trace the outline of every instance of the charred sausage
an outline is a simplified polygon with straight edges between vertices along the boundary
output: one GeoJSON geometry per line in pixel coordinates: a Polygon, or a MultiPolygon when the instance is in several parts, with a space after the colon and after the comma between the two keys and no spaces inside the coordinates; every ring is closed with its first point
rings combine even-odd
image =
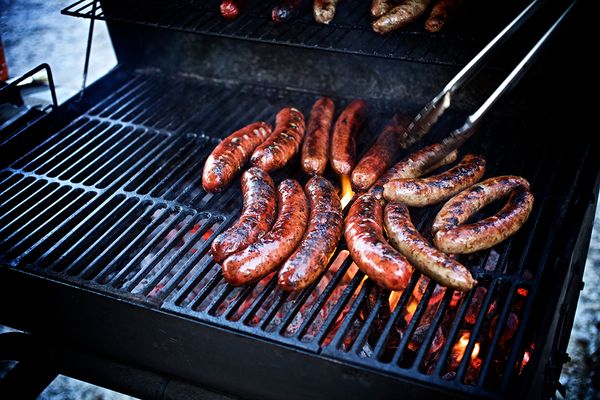
{"type": "Polygon", "coordinates": [[[374,31],[381,34],[385,34],[404,27],[413,22],[420,16],[423,14],[431,2],[431,0],[403,0],[400,4],[394,7],[389,11],[371,23],[374,31]]]}
{"type": "Polygon", "coordinates": [[[408,206],[421,207],[438,203],[451,197],[461,191],[473,185],[481,179],[485,171],[486,160],[481,156],[467,154],[458,165],[440,174],[425,178],[408,178],[393,180],[385,184],[383,194],[384,198],[390,202],[402,202],[408,206]]]}
{"type": "Polygon", "coordinates": [[[383,130],[372,147],[363,156],[352,172],[351,182],[354,189],[360,191],[366,191],[376,182],[378,178],[386,172],[393,164],[397,152],[402,148],[403,136],[407,127],[410,122],[410,118],[406,115],[396,115],[393,119],[383,130]]]}
{"type": "Polygon", "coordinates": [[[492,247],[514,234],[526,221],[533,207],[534,197],[529,188],[529,184],[525,179],[515,176],[502,176],[488,179],[472,186],[450,199],[442,208],[436,217],[432,229],[435,234],[434,243],[439,250],[449,253],[471,253],[492,247]],[[508,194],[511,193],[507,202],[499,212],[483,220],[468,224],[464,224],[469,218],[486,205],[508,194]]]}
{"type": "Polygon", "coordinates": [[[342,233],[343,227],[343,217],[341,203],[335,188],[329,181],[319,176],[313,176],[304,187],[308,196],[310,207],[309,223],[299,246],[284,264],[278,274],[278,283],[284,290],[291,291],[303,289],[309,285],[326,269],[328,261],[334,252],[342,233]]]}
{"type": "Polygon", "coordinates": [[[383,233],[383,206],[381,201],[371,194],[365,193],[358,197],[352,205],[346,218],[344,235],[352,258],[362,272],[367,275],[381,287],[391,290],[403,290],[407,285],[413,271],[413,267],[404,256],[393,248],[385,239],[383,233]]]}
{"type": "Polygon", "coordinates": [[[320,97],[315,103],[311,110],[306,133],[302,147],[302,167],[305,172],[310,175],[323,175],[327,164],[330,140],[330,132],[333,120],[335,107],[334,103],[330,98],[324,97],[320,97]]]}
{"type": "Polygon", "coordinates": [[[440,0],[434,5],[428,18],[425,23],[425,28],[427,31],[432,33],[439,32],[451,17],[455,14],[458,9],[462,6],[463,0],[440,0]]]}
{"type": "Polygon", "coordinates": [[[227,20],[231,20],[235,19],[239,16],[241,9],[246,5],[246,0],[222,0],[220,7],[220,11],[223,17],[227,20]]]}
{"type": "Polygon", "coordinates": [[[324,24],[329,24],[333,20],[336,10],[337,5],[342,0],[314,0],[313,11],[314,17],[316,22],[324,24]]]}
{"type": "Polygon", "coordinates": [[[331,143],[330,160],[333,170],[339,175],[349,176],[355,166],[356,146],[356,138],[358,134],[362,129],[366,121],[366,103],[362,100],[354,100],[343,110],[335,124],[331,143]]]}
{"type": "Polygon", "coordinates": [[[229,256],[245,248],[256,241],[269,231],[275,218],[276,200],[274,184],[270,176],[259,168],[252,167],[242,174],[242,189],[244,204],[241,215],[237,222],[215,239],[211,246],[211,253],[216,262],[221,262],[229,256]]]}
{"type": "Polygon", "coordinates": [[[386,231],[391,244],[406,257],[411,264],[425,275],[442,285],[460,291],[469,291],[476,282],[466,267],[431,245],[417,230],[413,225],[407,206],[401,203],[390,203],[385,207],[384,218],[386,231]]]}
{"type": "Polygon", "coordinates": [[[372,0],[371,7],[371,16],[374,18],[378,18],[385,14],[393,8],[394,4],[393,0],[372,0]]]}
{"type": "Polygon", "coordinates": [[[257,147],[251,157],[251,164],[268,172],[276,170],[284,166],[299,150],[305,131],[305,123],[303,114],[298,110],[294,108],[284,108],[277,114],[275,130],[262,144],[257,147]]]}
{"type": "Polygon", "coordinates": [[[261,279],[277,268],[295,249],[299,243],[306,228],[308,219],[308,206],[306,197],[300,184],[292,179],[282,181],[278,188],[278,215],[272,229],[257,241],[239,252],[227,258],[222,265],[222,269],[225,280],[235,286],[251,283],[261,279]]]}
{"type": "Polygon", "coordinates": [[[271,126],[264,122],[256,122],[245,127],[235,132],[220,142],[206,160],[203,171],[202,180],[202,184],[205,191],[213,193],[219,192],[228,186],[247,161],[254,150],[258,146],[271,134],[271,126]]]}
{"type": "Polygon", "coordinates": [[[277,23],[281,23],[290,21],[298,16],[303,0],[284,0],[279,2],[272,10],[272,20],[277,23]]]}

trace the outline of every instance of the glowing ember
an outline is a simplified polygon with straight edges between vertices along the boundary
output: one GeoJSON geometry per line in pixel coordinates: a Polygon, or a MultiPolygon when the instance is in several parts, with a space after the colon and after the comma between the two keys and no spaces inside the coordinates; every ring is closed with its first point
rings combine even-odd
{"type": "Polygon", "coordinates": [[[478,343],[477,342],[474,346],[474,348],[471,355],[471,359],[476,359],[479,353],[480,349],[480,344],[478,343]]]}
{"type": "Polygon", "coordinates": [[[390,310],[394,310],[400,299],[402,292],[403,291],[393,291],[390,293],[389,300],[389,304],[390,310]]]}
{"type": "Polygon", "coordinates": [[[518,294],[524,297],[528,295],[528,290],[524,288],[520,288],[518,289],[517,290],[518,294]]]}
{"type": "Polygon", "coordinates": [[[526,366],[530,359],[530,355],[529,351],[525,351],[524,354],[522,362],[522,367],[526,366]]]}
{"type": "Polygon", "coordinates": [[[418,305],[418,301],[414,300],[410,302],[406,308],[408,314],[412,317],[414,314],[416,310],[418,305]]]}
{"type": "Polygon", "coordinates": [[[345,208],[348,203],[350,202],[353,197],[354,193],[352,189],[350,179],[348,176],[342,175],[341,178],[341,187],[342,185],[341,200],[342,208],[345,208]]]}

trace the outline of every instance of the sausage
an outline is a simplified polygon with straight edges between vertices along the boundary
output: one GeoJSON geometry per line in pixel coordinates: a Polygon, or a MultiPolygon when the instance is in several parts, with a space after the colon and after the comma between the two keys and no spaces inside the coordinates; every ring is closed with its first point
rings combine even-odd
{"type": "Polygon", "coordinates": [[[528,182],[523,178],[515,176],[502,176],[488,179],[472,186],[450,199],[442,208],[435,219],[432,230],[434,234],[434,243],[439,250],[449,253],[471,253],[492,247],[514,234],[526,221],[533,207],[534,197],[530,190],[528,182]],[[483,220],[468,224],[463,224],[479,210],[493,201],[504,196],[510,192],[510,195],[507,202],[499,212],[483,220]]]}
{"type": "Polygon", "coordinates": [[[374,18],[378,18],[390,11],[394,5],[394,2],[391,0],[373,0],[371,4],[371,16],[374,18]]]}
{"type": "Polygon", "coordinates": [[[403,255],[397,251],[385,240],[383,232],[383,206],[381,201],[371,194],[365,193],[358,197],[351,207],[346,218],[344,235],[351,257],[360,269],[381,287],[394,291],[402,290],[407,286],[413,271],[413,267],[403,255]]]}
{"type": "Polygon", "coordinates": [[[320,97],[315,103],[311,110],[306,134],[303,142],[301,159],[304,172],[310,175],[323,175],[327,164],[330,140],[330,132],[333,121],[335,106],[334,102],[330,98],[324,97],[320,97]]]}
{"type": "Polygon", "coordinates": [[[220,7],[220,11],[223,17],[227,20],[231,20],[235,19],[239,16],[241,9],[246,5],[246,0],[222,0],[220,7]]]}
{"type": "Polygon", "coordinates": [[[253,244],[227,258],[222,265],[223,275],[226,281],[235,286],[246,284],[260,280],[278,267],[297,247],[307,226],[308,216],[308,205],[306,197],[301,185],[294,180],[286,179],[278,186],[278,216],[271,230],[253,244]]]}
{"type": "Polygon", "coordinates": [[[253,167],[244,172],[241,183],[244,203],[240,218],[227,230],[218,236],[211,245],[211,253],[216,262],[221,262],[229,256],[245,248],[256,241],[269,231],[275,218],[276,200],[274,184],[270,176],[265,172],[258,168],[253,167]]]}
{"type": "Polygon", "coordinates": [[[370,192],[380,199],[383,195],[383,191],[384,185],[392,180],[407,178],[417,178],[444,165],[451,163],[457,158],[457,151],[454,150],[445,155],[443,153],[444,149],[441,144],[432,144],[421,149],[409,155],[396,164],[380,177],[370,191],[370,192]]]}
{"type": "Polygon", "coordinates": [[[436,204],[451,197],[461,191],[473,185],[481,179],[485,171],[486,161],[482,156],[478,156],[471,154],[467,154],[458,165],[440,174],[425,178],[408,178],[393,180],[385,184],[383,194],[384,198],[390,202],[402,202],[409,206],[416,207],[421,207],[436,204]]]}
{"type": "Polygon", "coordinates": [[[288,22],[295,18],[299,13],[301,5],[303,0],[284,0],[279,2],[272,10],[272,20],[277,23],[288,22]]]}
{"type": "Polygon", "coordinates": [[[457,11],[463,4],[463,0],[439,0],[433,7],[429,16],[425,23],[425,30],[432,33],[439,32],[447,22],[457,11]]]}
{"type": "Polygon", "coordinates": [[[206,160],[203,171],[202,180],[202,184],[205,191],[213,193],[219,192],[229,185],[235,176],[242,168],[248,160],[253,151],[271,134],[271,126],[264,122],[256,122],[245,127],[235,132],[220,142],[206,160]]]}
{"type": "Polygon", "coordinates": [[[303,289],[309,285],[326,269],[329,259],[333,254],[341,236],[343,228],[343,217],[341,201],[333,185],[326,179],[319,176],[313,176],[304,187],[308,196],[310,207],[309,223],[299,246],[283,265],[278,274],[278,283],[281,288],[287,291],[293,291],[303,289]]]}
{"type": "Polygon", "coordinates": [[[305,131],[305,123],[303,114],[297,109],[288,107],[283,109],[277,114],[275,130],[262,144],[257,147],[251,157],[251,164],[268,172],[271,172],[284,166],[299,150],[305,131]]]}
{"type": "Polygon", "coordinates": [[[338,118],[334,127],[330,152],[330,160],[333,170],[339,175],[349,176],[355,164],[356,146],[356,136],[362,129],[366,121],[366,103],[362,100],[353,100],[342,112],[338,118]]]}
{"type": "Polygon", "coordinates": [[[403,0],[402,2],[380,17],[373,21],[372,26],[374,31],[381,34],[385,34],[397,29],[404,27],[413,22],[420,16],[423,14],[431,2],[431,0],[403,0]]]}
{"type": "Polygon", "coordinates": [[[474,286],[476,282],[467,268],[452,258],[432,246],[417,230],[413,224],[407,207],[402,203],[390,203],[385,207],[384,218],[386,231],[391,244],[406,257],[411,264],[422,273],[442,285],[460,291],[468,291],[474,286]]]}
{"type": "Polygon", "coordinates": [[[329,24],[333,20],[336,10],[337,5],[342,0],[314,0],[313,11],[314,17],[316,22],[324,24],[329,24]]]}
{"type": "Polygon", "coordinates": [[[351,177],[352,185],[356,191],[365,191],[371,187],[377,180],[382,175],[392,166],[397,153],[402,147],[403,135],[408,125],[411,121],[407,115],[395,115],[393,119],[383,130],[372,147],[364,155],[354,169],[351,177]]]}

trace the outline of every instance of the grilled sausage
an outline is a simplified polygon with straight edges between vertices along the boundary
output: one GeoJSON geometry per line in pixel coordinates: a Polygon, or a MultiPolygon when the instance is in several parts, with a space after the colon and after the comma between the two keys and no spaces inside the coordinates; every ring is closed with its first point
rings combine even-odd
{"type": "Polygon", "coordinates": [[[433,7],[429,16],[425,23],[425,28],[427,31],[432,33],[439,32],[451,17],[455,14],[458,9],[462,6],[463,0],[439,0],[433,7]]]}
{"type": "Polygon", "coordinates": [[[272,20],[277,23],[289,22],[293,19],[298,16],[303,0],[281,0],[272,10],[272,20]]]}
{"type": "Polygon", "coordinates": [[[302,167],[305,172],[310,175],[323,175],[327,164],[330,140],[330,132],[333,120],[335,105],[331,99],[326,97],[320,97],[315,103],[311,110],[307,129],[302,148],[302,167]]]}
{"type": "Polygon", "coordinates": [[[211,246],[211,253],[216,262],[221,262],[229,256],[245,248],[256,241],[269,231],[275,218],[276,198],[274,184],[270,176],[259,168],[252,167],[242,174],[242,190],[244,202],[243,210],[238,221],[214,240],[211,246]]]}
{"type": "Polygon", "coordinates": [[[314,17],[316,22],[324,24],[329,24],[333,20],[336,10],[337,5],[342,0],[314,0],[313,11],[314,17]]]}
{"type": "Polygon", "coordinates": [[[300,241],[306,228],[308,219],[308,206],[306,197],[300,184],[292,179],[282,181],[278,188],[278,216],[271,230],[256,242],[226,259],[222,265],[223,274],[226,281],[233,285],[242,285],[257,281],[276,269],[296,248],[300,241]]]}
{"type": "Polygon", "coordinates": [[[361,159],[352,172],[351,181],[355,190],[361,191],[365,191],[371,187],[377,180],[382,175],[392,166],[395,156],[402,146],[403,136],[407,127],[410,122],[410,118],[406,115],[395,115],[392,121],[385,127],[372,146],[361,159]]]}
{"type": "Polygon", "coordinates": [[[257,147],[251,157],[251,164],[268,172],[276,170],[284,166],[299,150],[305,131],[305,123],[303,114],[298,110],[294,108],[284,108],[277,114],[275,130],[262,144],[257,147]]]}
{"type": "Polygon", "coordinates": [[[390,203],[385,207],[384,216],[385,228],[392,245],[406,257],[411,264],[425,275],[442,285],[460,291],[469,291],[476,282],[466,267],[434,247],[417,231],[413,224],[407,206],[401,203],[390,203]]]}
{"type": "Polygon", "coordinates": [[[411,265],[405,257],[391,246],[385,239],[383,233],[383,206],[381,201],[369,193],[364,193],[358,197],[352,205],[346,218],[344,235],[352,258],[359,268],[381,287],[391,290],[403,290],[410,279],[413,269],[411,265]]]}
{"type": "Polygon", "coordinates": [[[335,124],[332,139],[330,155],[330,160],[333,170],[339,175],[349,176],[355,166],[356,144],[356,138],[358,134],[362,129],[366,121],[366,103],[362,100],[354,100],[343,110],[335,124]]]}
{"type": "Polygon", "coordinates": [[[372,0],[371,7],[371,16],[374,18],[378,18],[385,14],[393,8],[394,4],[392,0],[372,0]]]}
{"type": "Polygon", "coordinates": [[[444,156],[442,152],[444,149],[441,144],[432,144],[421,149],[409,155],[397,163],[378,179],[374,186],[371,188],[370,193],[374,194],[377,198],[382,198],[384,185],[392,180],[407,178],[417,178],[444,165],[451,163],[457,158],[457,151],[454,150],[444,156]]]}
{"type": "Polygon", "coordinates": [[[220,11],[223,17],[227,20],[231,20],[235,19],[239,16],[241,9],[246,5],[246,0],[222,0],[220,7],[220,11]]]}
{"type": "Polygon", "coordinates": [[[298,247],[285,263],[278,274],[278,283],[284,290],[291,291],[303,289],[309,285],[326,269],[328,261],[334,252],[342,233],[343,227],[343,217],[341,203],[335,188],[328,180],[319,176],[313,176],[305,186],[305,191],[308,195],[310,207],[310,215],[308,227],[298,247]]]}
{"type": "Polygon", "coordinates": [[[485,159],[481,156],[467,154],[458,165],[440,174],[426,178],[406,178],[393,180],[385,184],[383,195],[385,199],[391,202],[402,202],[409,206],[418,207],[422,207],[438,203],[449,198],[479,181],[485,172],[485,159]]]}
{"type": "Polygon", "coordinates": [[[245,127],[235,132],[220,142],[206,160],[203,171],[202,180],[202,184],[205,191],[213,193],[219,192],[228,186],[250,157],[255,148],[261,144],[271,133],[271,126],[264,122],[256,122],[245,127]]]}
{"type": "Polygon", "coordinates": [[[432,229],[435,234],[434,243],[439,250],[449,253],[470,253],[492,247],[514,234],[526,221],[533,207],[534,198],[529,188],[529,184],[525,179],[515,176],[502,176],[488,179],[472,186],[450,199],[442,208],[436,217],[432,229]],[[479,210],[493,201],[504,196],[510,192],[510,195],[507,202],[499,212],[492,216],[471,224],[463,224],[479,210]]]}
{"type": "Polygon", "coordinates": [[[420,16],[423,14],[431,2],[431,0],[404,0],[399,4],[373,22],[372,27],[374,31],[381,34],[385,34],[404,27],[413,22],[420,16]]]}

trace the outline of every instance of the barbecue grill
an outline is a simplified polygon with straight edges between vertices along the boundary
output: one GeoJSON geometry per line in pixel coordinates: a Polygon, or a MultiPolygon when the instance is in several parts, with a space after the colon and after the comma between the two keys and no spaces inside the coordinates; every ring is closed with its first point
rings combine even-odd
{"type": "MultiPolygon", "coordinates": [[[[515,174],[529,179],[536,201],[531,217],[518,233],[495,248],[459,258],[479,282],[468,294],[443,289],[415,272],[406,290],[397,294],[377,287],[353,263],[342,240],[320,280],[299,293],[282,293],[272,275],[250,286],[234,288],[224,282],[220,269],[208,252],[212,240],[235,220],[242,206],[238,182],[216,196],[203,191],[200,181],[202,165],[220,138],[253,121],[272,120],[278,110],[291,104],[307,114],[318,95],[329,95],[335,100],[338,113],[352,98],[363,97],[369,104],[369,125],[359,138],[359,149],[365,151],[390,117],[399,111],[416,113],[476,52],[527,5],[517,0],[496,5],[468,3],[462,15],[442,35],[427,34],[417,24],[385,38],[370,31],[367,1],[346,0],[330,26],[316,25],[309,14],[281,26],[270,22],[270,2],[251,2],[241,17],[229,23],[218,15],[218,1],[150,1],[82,0],[62,10],[66,15],[107,22],[119,63],[115,69],[64,104],[30,115],[2,129],[0,169],[0,280],[6,284],[0,294],[0,322],[28,333],[0,334],[4,356],[21,361],[5,381],[4,386],[32,395],[59,372],[145,398],[179,398],[201,396],[206,389],[241,398],[378,398],[401,394],[410,398],[548,398],[555,393],[576,306],[599,187],[599,163],[589,139],[573,118],[577,85],[583,80],[565,44],[581,35],[584,6],[575,7],[547,50],[519,86],[499,104],[460,151],[484,154],[488,160],[488,175],[515,174]],[[40,384],[18,387],[36,377],[40,384]]],[[[549,2],[540,7],[504,51],[488,64],[427,136],[412,149],[438,141],[462,123],[477,102],[506,72],[506,67],[557,14],[563,2],[549,2]]],[[[426,235],[438,208],[410,210],[416,226],[426,235]]],[[[276,183],[287,177],[307,181],[296,160],[273,175],[276,183]]],[[[339,187],[336,176],[327,175],[339,187]]]]}

